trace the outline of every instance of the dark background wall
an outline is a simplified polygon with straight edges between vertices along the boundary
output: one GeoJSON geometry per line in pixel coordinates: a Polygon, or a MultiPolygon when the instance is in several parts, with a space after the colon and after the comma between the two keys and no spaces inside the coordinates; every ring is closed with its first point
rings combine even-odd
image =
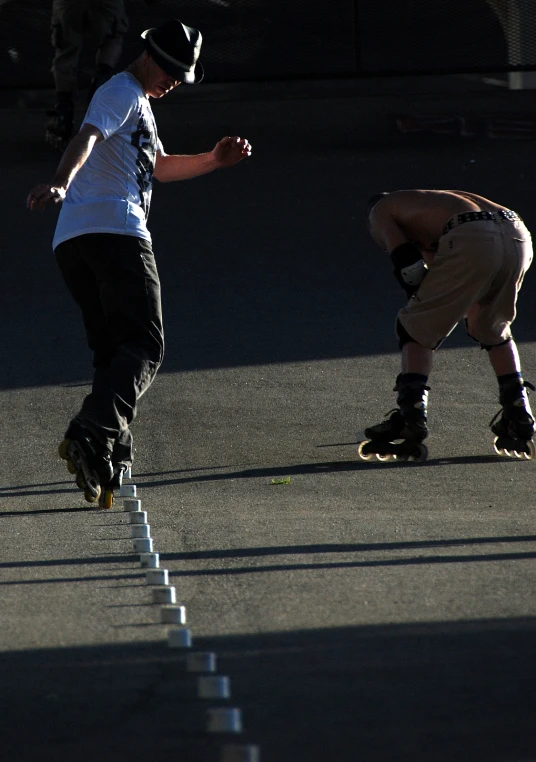
{"type": "MultiPolygon", "coordinates": [[[[203,58],[207,82],[244,81],[283,79],[355,77],[389,73],[465,72],[536,68],[536,4],[531,0],[453,0],[447,3],[427,0],[385,0],[292,0],[164,0],[149,5],[143,0],[125,0],[131,27],[125,44],[122,64],[130,60],[139,52],[139,35],[144,29],[176,16],[204,32],[203,58]]],[[[0,0],[0,88],[24,88],[35,89],[52,87],[50,31],[51,0],[0,0]]],[[[81,63],[82,87],[91,69],[91,41],[88,35],[88,48],[81,63]]]]}

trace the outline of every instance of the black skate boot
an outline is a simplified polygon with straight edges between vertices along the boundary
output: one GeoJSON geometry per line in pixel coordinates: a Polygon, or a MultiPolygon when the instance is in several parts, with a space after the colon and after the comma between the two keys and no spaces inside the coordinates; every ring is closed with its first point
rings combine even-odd
{"type": "Polygon", "coordinates": [[[67,94],[59,93],[58,100],[53,110],[47,112],[47,120],[45,128],[45,141],[54,148],[63,152],[72,137],[74,125],[74,105],[71,94],[67,94]]]}
{"type": "Polygon", "coordinates": [[[529,459],[534,459],[536,455],[536,450],[533,438],[535,423],[527,396],[526,388],[536,391],[534,385],[521,379],[514,379],[506,385],[500,387],[499,400],[502,407],[494,417],[490,423],[491,430],[496,436],[494,443],[495,452],[500,455],[529,459]]]}
{"type": "Polygon", "coordinates": [[[423,442],[428,435],[427,420],[427,402],[428,392],[430,388],[420,381],[408,380],[406,374],[399,374],[394,390],[398,392],[397,402],[398,407],[388,413],[386,420],[365,430],[365,435],[368,439],[361,442],[358,448],[358,453],[361,459],[369,461],[375,458],[381,461],[396,460],[405,461],[409,459],[419,462],[426,461],[429,452],[423,442]]]}
{"type": "Polygon", "coordinates": [[[67,467],[69,472],[76,475],[75,481],[78,487],[84,491],[85,500],[90,503],[98,503],[104,486],[109,484],[113,477],[113,470],[109,453],[104,446],[99,443],[90,431],[77,422],[73,422],[69,427],[64,439],[59,446],[58,451],[61,458],[67,461],[67,467]]]}

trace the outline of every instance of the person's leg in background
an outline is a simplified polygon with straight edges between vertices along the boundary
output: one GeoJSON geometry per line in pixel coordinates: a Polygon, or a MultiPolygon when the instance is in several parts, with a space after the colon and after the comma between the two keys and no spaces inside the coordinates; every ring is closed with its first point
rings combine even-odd
{"type": "Polygon", "coordinates": [[[91,0],[89,19],[97,47],[95,59],[95,69],[88,92],[87,101],[90,102],[96,90],[114,74],[122,52],[124,35],[128,32],[128,20],[123,0],[91,0]]]}
{"type": "Polygon", "coordinates": [[[51,70],[53,75],[56,97],[55,108],[48,113],[45,135],[46,141],[55,148],[63,151],[73,134],[75,101],[78,84],[78,66],[84,38],[84,20],[85,0],[53,0],[51,24],[51,41],[54,51],[51,70]]]}

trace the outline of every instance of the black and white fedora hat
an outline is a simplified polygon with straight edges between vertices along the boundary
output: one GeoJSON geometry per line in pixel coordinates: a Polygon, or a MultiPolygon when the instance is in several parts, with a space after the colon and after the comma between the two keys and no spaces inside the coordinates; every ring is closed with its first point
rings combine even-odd
{"type": "Polygon", "coordinates": [[[147,29],[141,35],[145,42],[146,50],[160,68],[175,79],[187,84],[195,84],[202,81],[204,74],[203,66],[198,60],[202,42],[202,36],[200,31],[184,24],[178,19],[171,19],[156,28],[147,29]]]}

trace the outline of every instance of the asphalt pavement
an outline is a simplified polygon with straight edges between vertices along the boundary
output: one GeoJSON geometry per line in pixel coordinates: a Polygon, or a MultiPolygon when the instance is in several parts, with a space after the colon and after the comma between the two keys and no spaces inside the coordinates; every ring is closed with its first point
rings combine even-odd
{"type": "MultiPolygon", "coordinates": [[[[208,151],[226,133],[249,138],[254,154],[239,166],[194,180],[155,187],[150,222],[163,288],[166,359],[132,426],[137,448],[132,481],[146,510],[156,551],[186,612],[193,648],[172,649],[130,539],[130,527],[120,499],[109,513],[88,507],[57,455],[57,444],[90,384],[91,360],[77,312],[61,282],[50,247],[56,210],[31,215],[24,207],[28,189],[52,176],[58,157],[42,140],[47,93],[19,93],[0,111],[4,151],[4,234],[0,242],[2,268],[0,405],[2,417],[0,511],[2,533],[0,659],[3,746],[12,760],[145,760],[151,756],[197,762],[254,762],[257,748],[263,762],[519,762],[536,760],[534,679],[536,644],[534,462],[496,457],[488,424],[498,408],[496,384],[485,355],[458,327],[438,353],[431,380],[429,458],[424,464],[362,462],[355,449],[364,427],[379,421],[394,404],[393,384],[400,367],[393,323],[402,298],[386,257],[369,240],[363,215],[366,199],[375,191],[419,187],[470,189],[514,209],[536,230],[533,200],[534,142],[520,138],[399,131],[399,114],[526,117],[534,95],[467,79],[449,79],[214,87],[174,94],[154,110],[167,153],[208,151]],[[196,674],[186,670],[190,651],[216,653],[218,675],[229,677],[230,699],[199,699],[196,674]],[[207,733],[207,708],[240,708],[243,732],[207,733]]],[[[527,275],[514,328],[527,378],[536,380],[536,269],[527,275]]]]}

